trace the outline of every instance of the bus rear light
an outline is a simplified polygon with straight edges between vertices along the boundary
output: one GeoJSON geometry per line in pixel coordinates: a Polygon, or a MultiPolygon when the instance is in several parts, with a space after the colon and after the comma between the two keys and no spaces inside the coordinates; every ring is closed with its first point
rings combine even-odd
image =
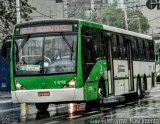
{"type": "Polygon", "coordinates": [[[76,77],[75,77],[67,83],[64,87],[65,88],[75,88],[76,81],[76,77]]]}
{"type": "Polygon", "coordinates": [[[19,82],[15,80],[16,91],[17,90],[25,90],[25,89],[19,82]]]}

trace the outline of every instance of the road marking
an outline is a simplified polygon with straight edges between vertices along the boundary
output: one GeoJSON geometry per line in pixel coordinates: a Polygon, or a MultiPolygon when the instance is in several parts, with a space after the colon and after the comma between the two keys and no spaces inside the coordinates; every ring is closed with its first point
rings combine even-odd
{"type": "Polygon", "coordinates": [[[126,105],[116,105],[118,106],[114,106],[117,108],[124,107],[126,105]]]}
{"type": "Polygon", "coordinates": [[[11,108],[13,109],[9,109],[1,110],[0,113],[8,112],[11,111],[20,110],[20,108],[11,108]]]}
{"type": "Polygon", "coordinates": [[[0,101],[0,104],[8,103],[12,103],[12,99],[7,99],[9,100],[0,101]]]}
{"type": "Polygon", "coordinates": [[[94,111],[90,112],[85,113],[87,114],[93,114],[98,112],[100,111],[94,111]]]}
{"type": "Polygon", "coordinates": [[[112,110],[114,108],[102,108],[102,110],[112,110]]]}
{"type": "Polygon", "coordinates": [[[44,123],[45,124],[50,124],[59,123],[61,121],[56,121],[52,122],[44,123]]]}
{"type": "Polygon", "coordinates": [[[82,115],[79,115],[75,116],[71,116],[67,118],[72,119],[78,118],[83,116],[82,115]]]}
{"type": "Polygon", "coordinates": [[[128,105],[134,104],[135,103],[139,101],[137,101],[133,102],[125,103],[128,105]]]}

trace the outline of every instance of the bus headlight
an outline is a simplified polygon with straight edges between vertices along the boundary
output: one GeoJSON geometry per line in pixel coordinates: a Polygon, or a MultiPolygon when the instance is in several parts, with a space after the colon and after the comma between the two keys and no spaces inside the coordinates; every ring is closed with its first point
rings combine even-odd
{"type": "Polygon", "coordinates": [[[65,88],[75,88],[76,81],[76,77],[75,77],[67,83],[64,87],[65,88]]]}
{"type": "Polygon", "coordinates": [[[19,82],[15,80],[16,91],[17,90],[25,90],[25,89],[19,82]]]}

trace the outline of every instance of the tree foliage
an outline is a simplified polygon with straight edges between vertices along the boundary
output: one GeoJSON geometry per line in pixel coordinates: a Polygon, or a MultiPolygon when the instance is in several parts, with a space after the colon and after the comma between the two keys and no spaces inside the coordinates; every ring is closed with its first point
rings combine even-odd
{"type": "MultiPolygon", "coordinates": [[[[81,9],[78,9],[74,11],[74,14],[70,15],[70,17],[79,18],[91,21],[97,22],[112,26],[120,28],[126,29],[125,22],[124,11],[120,8],[119,8],[113,4],[114,5],[107,5],[96,10],[92,20],[91,19],[91,17],[89,17],[85,16],[85,12],[89,10],[89,7],[81,7],[81,9]]],[[[127,19],[128,25],[128,29],[132,31],[139,32],[139,27],[140,29],[141,27],[141,32],[146,34],[148,31],[150,27],[148,22],[147,18],[143,16],[143,14],[139,11],[137,11],[133,9],[127,9],[127,15],[128,21],[127,19]],[[140,27],[139,26],[140,24],[140,27]]]]}
{"type": "MultiPolygon", "coordinates": [[[[14,24],[15,26],[16,22],[16,0],[3,0],[3,3],[1,0],[0,5],[0,16],[2,24],[2,28],[0,29],[3,31],[7,31],[4,33],[7,33],[11,31],[14,24]]],[[[31,14],[33,9],[35,9],[34,7],[30,7],[32,6],[28,4],[28,0],[20,0],[20,11],[21,19],[26,21],[31,19],[30,14],[31,14]]]]}

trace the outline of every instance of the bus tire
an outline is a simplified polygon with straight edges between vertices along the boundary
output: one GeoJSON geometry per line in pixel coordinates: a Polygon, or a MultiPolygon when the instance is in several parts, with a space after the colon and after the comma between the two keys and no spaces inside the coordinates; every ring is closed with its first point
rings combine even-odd
{"type": "Polygon", "coordinates": [[[49,103],[35,103],[35,107],[36,105],[37,110],[42,111],[47,111],[48,107],[49,107],[49,103]]]}
{"type": "Polygon", "coordinates": [[[88,111],[92,108],[96,108],[94,107],[98,108],[102,106],[103,106],[104,102],[105,92],[105,86],[104,88],[105,85],[102,78],[99,80],[97,92],[98,96],[97,94],[97,99],[89,101],[86,101],[86,105],[85,110],[88,111]]]}
{"type": "Polygon", "coordinates": [[[139,75],[137,78],[137,87],[136,92],[137,96],[136,94],[137,98],[138,99],[142,99],[142,90],[141,79],[139,75]]]}
{"type": "Polygon", "coordinates": [[[143,78],[142,91],[142,99],[145,95],[145,90],[147,90],[147,78],[145,74],[144,74],[143,78]]]}
{"type": "Polygon", "coordinates": [[[104,95],[105,97],[104,92],[105,92],[104,85],[102,82],[102,80],[100,80],[98,86],[98,104],[99,106],[103,106],[104,102],[104,95]]]}

